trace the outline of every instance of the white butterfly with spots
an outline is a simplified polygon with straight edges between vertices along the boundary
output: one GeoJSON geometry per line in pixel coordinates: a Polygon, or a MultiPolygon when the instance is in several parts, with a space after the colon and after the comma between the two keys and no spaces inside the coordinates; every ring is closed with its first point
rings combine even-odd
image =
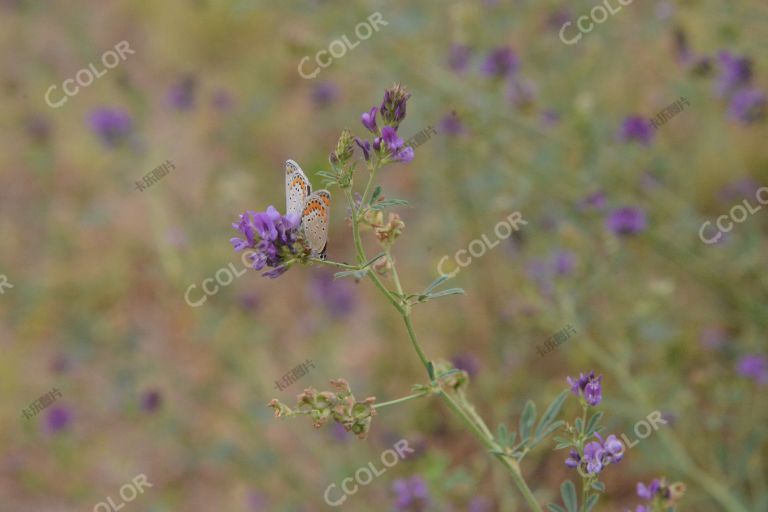
{"type": "Polygon", "coordinates": [[[331,197],[327,190],[320,190],[312,193],[311,184],[299,165],[294,160],[287,160],[285,168],[286,172],[286,216],[292,213],[301,216],[301,225],[314,257],[325,259],[326,253],[331,197]]]}

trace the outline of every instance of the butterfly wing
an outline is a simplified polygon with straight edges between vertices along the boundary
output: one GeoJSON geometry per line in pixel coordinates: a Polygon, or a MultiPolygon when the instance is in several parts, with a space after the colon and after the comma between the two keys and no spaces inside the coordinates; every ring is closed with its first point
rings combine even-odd
{"type": "Polygon", "coordinates": [[[286,201],[286,215],[293,213],[301,217],[308,196],[311,194],[311,186],[309,181],[298,164],[292,160],[287,160],[285,165],[286,201]]]}
{"type": "Polygon", "coordinates": [[[325,259],[327,244],[331,196],[327,190],[320,190],[310,194],[306,200],[302,216],[302,224],[305,236],[308,242],[314,257],[318,257],[325,259]]]}

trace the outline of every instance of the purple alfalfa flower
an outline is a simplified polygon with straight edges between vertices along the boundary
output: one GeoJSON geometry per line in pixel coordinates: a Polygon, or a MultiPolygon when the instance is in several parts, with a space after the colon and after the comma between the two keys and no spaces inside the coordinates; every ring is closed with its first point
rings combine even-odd
{"type": "Polygon", "coordinates": [[[391,126],[384,126],[381,130],[381,137],[376,138],[373,146],[375,150],[380,151],[383,142],[390,156],[390,160],[394,162],[410,162],[414,157],[414,152],[412,147],[404,147],[404,142],[397,134],[396,129],[391,126]]]}
{"type": "Polygon", "coordinates": [[[338,87],[335,83],[328,81],[324,82],[320,82],[314,85],[311,92],[311,99],[316,106],[322,108],[330,105],[338,99],[339,93],[338,87]]]}
{"type": "Polygon", "coordinates": [[[197,86],[197,82],[194,76],[188,75],[179,79],[169,90],[167,99],[168,103],[171,107],[181,111],[189,110],[193,107],[195,99],[195,94],[197,86]]]}
{"type": "Polygon", "coordinates": [[[740,201],[746,197],[754,197],[761,184],[752,177],[747,176],[738,178],[730,181],[723,186],[717,193],[717,200],[724,204],[730,205],[731,203],[740,201]]]}
{"type": "Polygon", "coordinates": [[[638,497],[651,501],[659,491],[661,487],[660,480],[655,478],[647,487],[643,482],[637,482],[636,490],[638,497]]]}
{"type": "Polygon", "coordinates": [[[581,461],[581,457],[576,449],[571,449],[568,457],[565,461],[565,464],[567,467],[574,468],[578,467],[581,461]]]}
{"type": "Polygon", "coordinates": [[[768,384],[768,360],[765,356],[758,354],[749,354],[742,357],[738,362],[736,367],[738,374],[744,377],[751,378],[761,385],[768,384]]]}
{"type": "Polygon", "coordinates": [[[604,459],[605,451],[600,442],[594,441],[586,444],[584,448],[584,452],[582,464],[586,466],[586,472],[593,475],[600,473],[604,466],[604,459]]]}
{"type": "Polygon", "coordinates": [[[396,511],[401,512],[422,512],[426,510],[430,502],[429,494],[426,483],[422,477],[418,476],[414,476],[407,479],[398,479],[393,482],[392,488],[395,493],[396,497],[395,501],[396,511]]]}
{"type": "Polygon", "coordinates": [[[611,434],[604,441],[601,435],[596,432],[595,435],[599,439],[604,451],[603,458],[604,463],[617,463],[623,459],[624,451],[625,451],[624,446],[615,435],[611,434]]]}
{"type": "Polygon", "coordinates": [[[91,129],[96,135],[106,146],[113,147],[126,139],[133,129],[133,121],[127,112],[114,108],[101,107],[94,110],[88,115],[88,123],[91,129]]]}
{"type": "Polygon", "coordinates": [[[448,65],[450,69],[457,73],[463,73],[467,68],[471,54],[471,48],[466,45],[458,43],[454,43],[450,46],[448,58],[448,65]]]}
{"type": "Polygon", "coordinates": [[[72,414],[69,408],[62,405],[55,405],[48,410],[45,419],[45,425],[48,432],[53,434],[61,432],[67,429],[71,423],[72,419],[72,414]]]}
{"type": "Polygon", "coordinates": [[[765,118],[768,105],[768,101],[765,94],[761,89],[754,88],[740,90],[734,93],[731,98],[728,110],[729,118],[742,124],[747,125],[757,122],[765,118]]]}
{"type": "Polygon", "coordinates": [[[396,129],[406,116],[407,102],[411,95],[405,88],[396,83],[393,87],[385,90],[383,100],[379,109],[379,113],[384,124],[391,126],[396,129]]]}
{"type": "Polygon", "coordinates": [[[485,75],[491,78],[505,78],[515,73],[519,66],[519,58],[512,48],[508,46],[503,46],[491,50],[486,57],[481,66],[481,72],[485,75]]]}
{"type": "Polygon", "coordinates": [[[746,57],[739,57],[727,51],[721,51],[718,56],[719,74],[715,84],[715,91],[719,97],[728,97],[736,91],[749,85],[752,79],[752,60],[746,57]]]}
{"type": "Polygon", "coordinates": [[[361,114],[361,122],[364,126],[367,129],[374,134],[378,134],[378,129],[376,121],[376,117],[378,110],[377,106],[373,106],[370,110],[361,114]]]}
{"type": "Polygon", "coordinates": [[[145,392],[141,397],[140,403],[141,409],[148,413],[153,413],[159,408],[162,403],[162,396],[159,391],[155,389],[152,389],[145,392]]]}
{"type": "Polygon", "coordinates": [[[231,94],[227,91],[223,89],[217,89],[211,97],[211,102],[216,109],[222,112],[228,111],[233,107],[234,101],[231,94]]]}
{"type": "Polygon", "coordinates": [[[582,372],[577,380],[567,376],[567,381],[573,394],[583,399],[588,405],[595,406],[599,404],[602,398],[601,387],[602,375],[596,377],[594,371],[590,371],[586,376],[582,372]]]}
{"type": "Polygon", "coordinates": [[[391,160],[394,162],[398,162],[407,163],[413,160],[415,153],[412,147],[408,146],[400,149],[396,153],[392,155],[391,160]]]}
{"type": "Polygon", "coordinates": [[[637,115],[629,115],[624,119],[618,132],[618,137],[620,141],[627,143],[635,142],[642,145],[646,146],[650,144],[654,135],[653,127],[650,121],[644,117],[637,115]]]}
{"type": "Polygon", "coordinates": [[[250,255],[252,266],[255,270],[260,270],[267,266],[273,269],[262,274],[266,277],[275,278],[281,275],[288,269],[290,263],[289,258],[298,252],[294,245],[297,239],[300,222],[300,217],[294,213],[284,217],[272,205],[264,212],[255,212],[249,211],[241,214],[239,222],[233,223],[233,227],[242,233],[245,239],[234,237],[230,239],[235,251],[239,252],[247,248],[253,249],[254,253],[250,255]]]}
{"type": "Polygon", "coordinates": [[[451,113],[442,118],[439,123],[440,133],[444,133],[449,136],[457,136],[463,134],[465,131],[465,127],[454,110],[451,113]]]}
{"type": "Polygon", "coordinates": [[[559,32],[562,28],[564,24],[571,20],[573,17],[571,10],[565,7],[559,7],[551,12],[547,18],[546,23],[551,30],[559,32]]]}
{"type": "Polygon", "coordinates": [[[381,131],[381,141],[385,143],[387,148],[391,153],[395,153],[403,146],[404,142],[398,135],[396,129],[390,126],[384,126],[381,131]]]}
{"type": "Polygon", "coordinates": [[[365,140],[355,137],[355,143],[363,152],[365,160],[368,161],[370,157],[371,145],[370,141],[365,140]]]}
{"type": "Polygon", "coordinates": [[[638,207],[627,206],[616,209],[608,214],[605,221],[606,228],[617,235],[633,235],[643,231],[647,228],[647,220],[645,211],[638,207]]]}

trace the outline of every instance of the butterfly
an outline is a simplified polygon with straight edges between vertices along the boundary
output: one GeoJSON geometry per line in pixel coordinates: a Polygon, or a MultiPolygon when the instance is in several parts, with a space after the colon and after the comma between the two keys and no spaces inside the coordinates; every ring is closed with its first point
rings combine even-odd
{"type": "Polygon", "coordinates": [[[313,193],[308,179],[298,164],[292,160],[287,160],[285,165],[286,179],[286,215],[293,214],[300,216],[304,234],[314,257],[325,259],[326,253],[331,197],[327,190],[319,190],[313,193]]]}

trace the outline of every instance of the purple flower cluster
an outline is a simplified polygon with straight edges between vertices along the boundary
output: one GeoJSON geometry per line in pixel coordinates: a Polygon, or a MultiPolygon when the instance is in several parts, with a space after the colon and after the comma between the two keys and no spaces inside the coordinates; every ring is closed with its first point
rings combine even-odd
{"type": "Polygon", "coordinates": [[[650,484],[646,486],[643,482],[637,482],[637,496],[651,503],[647,505],[637,505],[634,512],[652,512],[658,509],[653,505],[661,505],[660,510],[673,510],[669,506],[674,506],[677,501],[684,495],[686,488],[685,484],[679,482],[668,484],[664,478],[652,480],[650,484]]]}
{"type": "Polygon", "coordinates": [[[596,377],[594,371],[590,371],[586,376],[582,372],[577,380],[567,376],[567,381],[573,394],[583,399],[589,406],[596,406],[601,402],[602,396],[602,392],[601,385],[602,375],[596,377]]]}
{"type": "Polygon", "coordinates": [[[768,384],[768,359],[762,355],[756,354],[751,354],[743,357],[737,362],[737,372],[742,376],[753,379],[757,383],[763,385],[768,384]]]}
{"type": "Polygon", "coordinates": [[[718,54],[718,60],[720,73],[716,81],[715,90],[718,96],[728,99],[730,102],[728,110],[729,117],[744,124],[751,124],[764,118],[768,107],[768,99],[763,91],[751,86],[753,75],[752,63],[751,59],[734,55],[726,50],[718,54]]]}
{"type": "Polygon", "coordinates": [[[486,75],[493,78],[505,78],[515,73],[519,67],[519,58],[512,48],[506,46],[493,49],[489,52],[481,66],[481,72],[486,75]]]}
{"type": "Polygon", "coordinates": [[[379,107],[374,106],[368,111],[361,114],[361,122],[365,128],[375,135],[373,142],[355,137],[355,143],[362,149],[365,159],[369,161],[371,150],[375,151],[380,157],[392,162],[410,162],[414,157],[414,152],[412,147],[404,145],[404,141],[397,133],[400,122],[405,118],[407,101],[410,96],[401,86],[395,85],[392,89],[386,89],[382,103],[379,107]],[[377,114],[384,126],[380,128],[377,123],[377,114]]]}
{"type": "Polygon", "coordinates": [[[426,510],[429,505],[430,501],[429,495],[426,483],[422,477],[418,476],[414,476],[408,479],[399,479],[393,482],[392,488],[396,495],[396,502],[395,504],[397,512],[422,512],[426,510]]]}
{"type": "Polygon", "coordinates": [[[653,127],[650,121],[644,117],[637,115],[629,115],[623,122],[619,130],[618,135],[619,140],[627,143],[634,142],[647,146],[650,144],[654,134],[653,127]]]}
{"type": "Polygon", "coordinates": [[[171,107],[180,111],[190,110],[194,105],[197,82],[194,76],[190,75],[183,77],[171,87],[168,93],[167,102],[171,107]]]}
{"type": "Polygon", "coordinates": [[[133,126],[133,121],[127,112],[121,110],[103,107],[95,110],[88,116],[88,123],[91,129],[101,140],[107,147],[115,147],[127,137],[132,132],[133,126]]]}
{"type": "Polygon", "coordinates": [[[612,232],[617,235],[633,235],[643,231],[647,228],[647,220],[645,211],[637,207],[621,207],[610,212],[605,220],[606,227],[612,232]]]}
{"type": "Polygon", "coordinates": [[[239,252],[247,248],[255,249],[255,254],[250,255],[252,266],[255,270],[260,270],[266,266],[273,268],[262,275],[271,278],[275,278],[281,275],[288,269],[291,257],[297,254],[296,244],[300,219],[297,215],[282,216],[272,205],[264,212],[258,212],[248,211],[240,215],[240,221],[232,224],[234,228],[241,232],[245,239],[235,237],[230,239],[235,251],[239,252]]]}
{"type": "Polygon", "coordinates": [[[593,441],[585,445],[582,457],[576,450],[571,449],[568,457],[565,462],[566,466],[573,468],[579,467],[589,475],[597,475],[609,464],[617,463],[622,460],[624,452],[624,445],[619,441],[615,435],[609,435],[604,441],[598,432],[595,435],[599,441],[593,441]]]}

